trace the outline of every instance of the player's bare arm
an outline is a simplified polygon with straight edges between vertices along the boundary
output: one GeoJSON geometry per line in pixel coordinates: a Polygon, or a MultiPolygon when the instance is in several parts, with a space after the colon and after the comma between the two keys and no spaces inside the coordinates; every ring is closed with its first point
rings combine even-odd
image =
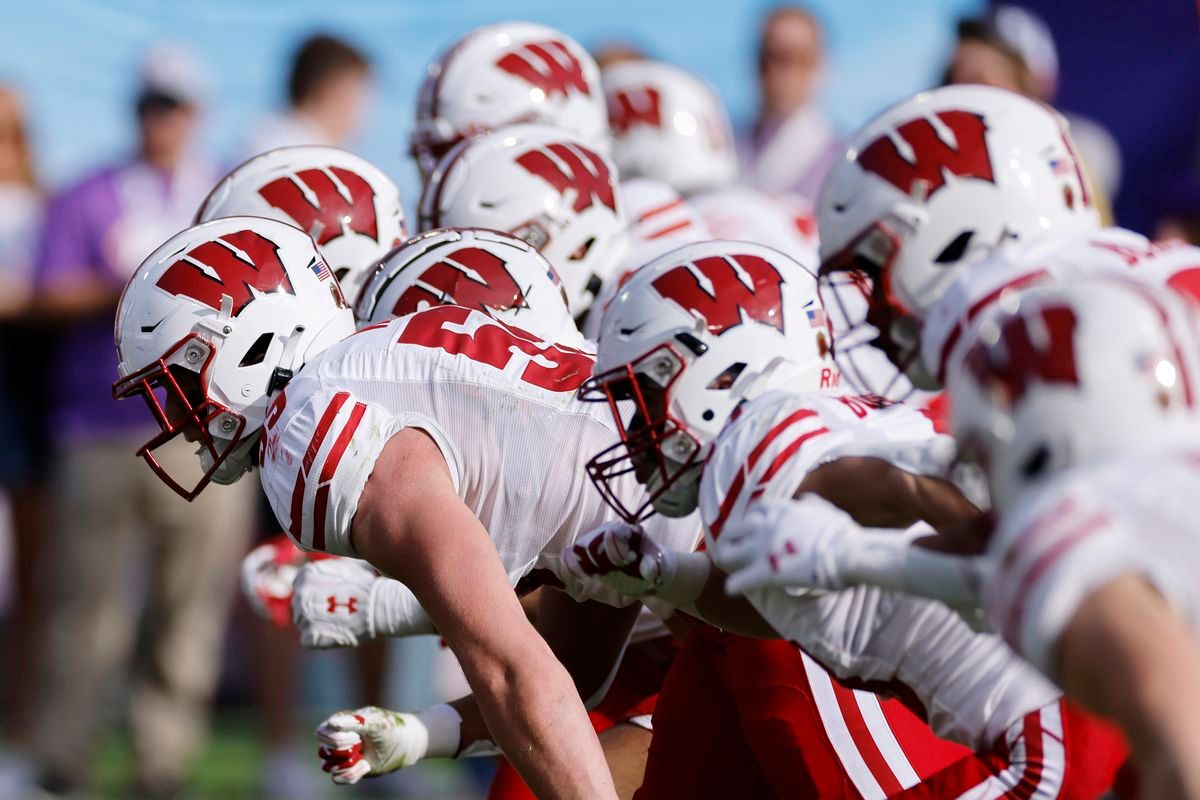
{"type": "Polygon", "coordinates": [[[1155,589],[1136,575],[1124,575],[1103,586],[1082,603],[1059,639],[1056,669],[1061,684],[1067,692],[1099,712],[1116,719],[1130,738],[1139,766],[1142,796],[1160,798],[1198,798],[1200,789],[1200,691],[1194,677],[1200,673],[1200,643],[1190,628],[1155,589]],[[1103,668],[1097,670],[1096,653],[1104,653],[1103,668]]]}
{"type": "Polygon", "coordinates": [[[485,531],[454,491],[443,457],[433,442],[421,432],[410,429],[395,435],[383,450],[361,496],[353,525],[352,541],[357,553],[410,587],[457,656],[478,699],[482,715],[494,737],[538,796],[569,798],[615,797],[605,760],[570,676],[527,620],[485,531]]]}
{"type": "Polygon", "coordinates": [[[843,457],[819,466],[807,475],[795,493],[797,499],[807,492],[819,495],[845,511],[861,526],[883,528],[905,528],[923,520],[940,533],[957,530],[975,520],[981,513],[954,485],[940,478],[913,474],[882,459],[869,457],[843,457]]]}
{"type": "MultiPolygon", "coordinates": [[[[560,591],[544,588],[537,592],[537,629],[574,681],[579,695],[586,707],[591,708],[602,699],[615,673],[640,609],[640,605],[617,608],[593,601],[579,603],[560,591]]],[[[472,694],[451,703],[462,719],[460,751],[474,742],[493,740],[493,736],[486,723],[476,696],[472,694]]]]}

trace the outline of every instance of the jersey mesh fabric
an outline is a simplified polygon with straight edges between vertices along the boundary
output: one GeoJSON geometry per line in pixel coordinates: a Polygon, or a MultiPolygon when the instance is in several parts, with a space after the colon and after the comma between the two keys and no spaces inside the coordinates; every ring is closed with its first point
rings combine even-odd
{"type": "MultiPolygon", "coordinates": [[[[353,556],[348,534],[360,493],[387,439],[405,427],[417,427],[429,433],[445,457],[458,494],[487,530],[513,583],[534,567],[543,553],[555,557],[563,546],[615,516],[586,477],[585,462],[595,453],[614,443],[618,437],[606,406],[576,401],[573,389],[591,372],[591,358],[576,351],[544,345],[499,338],[499,345],[480,351],[478,342],[512,331],[481,312],[442,306],[365,330],[337,345],[306,366],[286,388],[282,412],[268,432],[262,476],[271,504],[282,524],[303,547],[353,556]],[[329,508],[322,516],[316,503],[309,519],[307,500],[327,495],[329,508]],[[329,422],[329,409],[338,397],[344,397],[329,422]],[[306,503],[292,502],[299,484],[306,503]],[[361,415],[356,427],[349,424],[354,413],[361,415]],[[529,383],[531,377],[555,390],[529,383]]],[[[698,535],[697,521],[656,521],[649,532],[670,546],[691,549],[698,535]]],[[[643,491],[629,475],[618,489],[633,501],[643,491]]]]}

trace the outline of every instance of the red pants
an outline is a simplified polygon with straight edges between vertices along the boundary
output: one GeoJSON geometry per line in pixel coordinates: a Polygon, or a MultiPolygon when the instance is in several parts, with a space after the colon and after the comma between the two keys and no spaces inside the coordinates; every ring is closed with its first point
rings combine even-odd
{"type": "MultiPolygon", "coordinates": [[[[595,731],[599,734],[621,722],[653,714],[661,687],[677,651],[674,640],[669,636],[629,645],[611,686],[601,702],[589,715],[595,731]]],[[[508,760],[502,758],[489,788],[488,800],[536,800],[535,796],[508,760]]]]}
{"type": "Polygon", "coordinates": [[[968,756],[899,796],[896,800],[1060,800],[1093,800],[1104,794],[1113,784],[1116,775],[1128,755],[1123,736],[1114,727],[1089,716],[1064,700],[1029,714],[1012,725],[992,751],[968,756]]]}
{"type": "Polygon", "coordinates": [[[823,800],[860,800],[897,794],[970,754],[967,749],[937,738],[925,723],[899,702],[845,687],[790,642],[749,639],[699,625],[687,638],[665,682],[654,716],[654,732],[644,781],[636,800],[687,798],[819,798],[823,800]]]}

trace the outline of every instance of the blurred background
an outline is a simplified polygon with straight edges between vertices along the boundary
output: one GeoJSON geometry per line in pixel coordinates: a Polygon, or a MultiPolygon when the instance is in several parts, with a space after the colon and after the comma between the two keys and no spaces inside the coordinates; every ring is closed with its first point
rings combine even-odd
{"type": "MultiPolygon", "coordinates": [[[[110,398],[112,310],[119,283],[99,281],[88,270],[102,263],[118,276],[188,221],[200,198],[225,170],[263,148],[300,139],[341,144],[376,163],[402,186],[412,224],[419,175],[406,154],[416,98],[426,65],[449,42],[478,24],[522,18],[561,28],[606,61],[638,53],[678,64],[712,82],[728,106],[747,158],[743,179],[768,184],[777,159],[817,163],[845,136],[889,103],[946,80],[995,83],[1050,101],[1070,117],[1091,176],[1107,198],[1117,223],[1149,234],[1200,237],[1200,27],[1195,4],[1164,0],[1041,0],[995,8],[977,0],[816,0],[776,29],[763,24],[777,3],[696,0],[686,5],[619,0],[596,3],[493,2],[244,0],[169,3],[158,0],[42,0],[8,8],[0,34],[0,475],[5,501],[0,549],[1,675],[0,797],[21,797],[16,788],[36,776],[48,796],[152,797],[477,797],[489,764],[436,763],[356,789],[334,791],[316,769],[311,727],[332,710],[371,700],[418,708],[457,690],[435,640],[400,641],[361,659],[338,653],[301,654],[288,634],[269,629],[234,598],[237,563],[253,542],[273,532],[248,486],[191,507],[163,491],[131,453],[145,438],[142,408],[123,413],[110,398]],[[793,121],[805,138],[770,141],[793,121]]],[[[814,197],[821,171],[814,166],[789,187],[814,197]]]]}

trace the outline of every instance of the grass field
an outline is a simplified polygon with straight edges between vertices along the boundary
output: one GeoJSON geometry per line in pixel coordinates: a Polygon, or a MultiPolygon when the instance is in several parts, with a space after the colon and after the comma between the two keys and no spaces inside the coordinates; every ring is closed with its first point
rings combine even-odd
{"type": "MultiPolygon", "coordinates": [[[[260,789],[264,754],[252,717],[226,713],[216,719],[211,738],[195,770],[190,797],[196,800],[291,800],[266,796],[260,789]]],[[[316,743],[312,740],[312,769],[316,787],[322,792],[320,796],[331,800],[373,797],[471,800],[484,795],[473,788],[466,768],[461,762],[433,761],[408,771],[402,776],[369,781],[360,787],[339,787],[332,785],[320,770],[315,755],[316,743]]],[[[128,737],[120,732],[110,737],[103,748],[97,766],[97,785],[104,800],[129,800],[128,789],[132,775],[132,754],[128,737]]],[[[299,747],[307,747],[308,741],[300,738],[299,747]]]]}

